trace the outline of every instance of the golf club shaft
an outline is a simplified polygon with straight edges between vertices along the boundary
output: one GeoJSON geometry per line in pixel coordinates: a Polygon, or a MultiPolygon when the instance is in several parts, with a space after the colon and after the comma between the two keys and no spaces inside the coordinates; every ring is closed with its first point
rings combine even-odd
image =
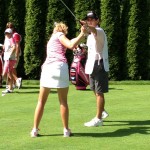
{"type": "Polygon", "coordinates": [[[80,22],[76,17],[74,14],[69,8],[63,1],[64,0],[60,0],[62,3],[68,10],[76,20],[80,22]]]}

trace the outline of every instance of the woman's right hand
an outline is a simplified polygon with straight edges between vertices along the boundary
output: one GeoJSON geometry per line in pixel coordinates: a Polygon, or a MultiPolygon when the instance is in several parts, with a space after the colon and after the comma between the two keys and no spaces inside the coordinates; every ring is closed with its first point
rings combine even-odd
{"type": "Polygon", "coordinates": [[[80,20],[80,24],[82,25],[81,28],[81,33],[87,34],[88,33],[88,29],[87,31],[88,25],[86,21],[84,21],[80,20]]]}

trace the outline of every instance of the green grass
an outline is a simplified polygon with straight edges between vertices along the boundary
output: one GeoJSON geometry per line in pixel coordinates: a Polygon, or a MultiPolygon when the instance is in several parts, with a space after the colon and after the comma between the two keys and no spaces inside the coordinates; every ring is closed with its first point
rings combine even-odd
{"type": "MultiPolygon", "coordinates": [[[[68,101],[70,109],[70,127],[75,135],[69,138],[63,138],[63,132],[59,109],[59,106],[56,89],[53,89],[48,99],[40,126],[40,132],[41,136],[37,138],[30,138],[29,134],[32,128],[34,111],[36,106],[39,89],[38,82],[34,82],[24,81],[22,90],[15,89],[14,94],[8,94],[4,96],[0,96],[0,150],[98,150],[96,149],[105,150],[149,150],[150,148],[150,81],[116,82],[110,82],[109,93],[105,94],[106,102],[106,109],[110,115],[104,122],[104,126],[88,128],[83,126],[84,122],[88,121],[95,116],[96,111],[95,104],[96,106],[94,95],[92,91],[90,91],[88,86],[86,91],[77,91],[74,86],[70,84],[70,88],[68,97],[68,101]]],[[[1,92],[4,89],[0,89],[1,92]]]]}

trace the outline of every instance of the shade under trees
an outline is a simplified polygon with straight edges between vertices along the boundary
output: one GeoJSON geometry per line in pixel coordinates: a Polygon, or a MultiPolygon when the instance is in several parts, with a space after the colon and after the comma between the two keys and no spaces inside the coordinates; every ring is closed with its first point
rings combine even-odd
{"type": "MultiPolygon", "coordinates": [[[[150,35],[150,31],[149,27],[150,21],[149,14],[149,0],[89,0],[62,0],[72,11],[79,20],[85,17],[86,13],[90,10],[95,10],[98,15],[101,19],[101,26],[105,31],[107,35],[108,39],[109,47],[109,53],[110,69],[109,76],[110,80],[125,80],[130,79],[134,80],[141,79],[146,80],[150,79],[150,35]]],[[[69,27],[69,31],[68,38],[72,38],[79,33],[80,25],[62,3],[60,0],[21,0],[0,0],[0,43],[3,43],[5,26],[8,21],[14,22],[18,32],[21,34],[23,39],[21,43],[23,54],[21,59],[21,64],[18,68],[18,71],[21,72],[21,76],[30,79],[39,79],[40,74],[41,70],[41,66],[45,58],[46,54],[46,44],[52,32],[55,21],[62,21],[66,23],[69,27]]],[[[70,66],[72,59],[72,51],[68,50],[66,55],[70,66]]]]}
{"type": "Polygon", "coordinates": [[[45,51],[45,45],[44,47],[45,41],[44,42],[45,36],[45,23],[46,17],[46,1],[44,0],[27,0],[26,3],[26,14],[25,23],[26,21],[25,28],[25,41],[24,56],[25,64],[24,64],[26,75],[28,75],[28,78],[34,79],[38,79],[40,75],[41,69],[41,65],[43,61],[44,58],[43,58],[45,51]]]}
{"type": "Polygon", "coordinates": [[[121,70],[120,64],[121,58],[120,52],[121,44],[121,38],[120,40],[121,34],[120,16],[120,2],[117,0],[101,0],[101,26],[105,31],[107,35],[108,39],[109,54],[110,70],[109,78],[113,80],[120,80],[122,75],[120,70],[121,70]]]}
{"type": "Polygon", "coordinates": [[[147,23],[148,18],[147,1],[145,0],[137,0],[139,1],[134,0],[130,0],[129,3],[129,7],[130,7],[129,11],[129,15],[128,30],[127,45],[126,60],[128,71],[127,71],[129,80],[130,79],[147,79],[149,74],[148,69],[149,53],[150,49],[147,48],[149,48],[148,45],[148,22],[147,23]]]}
{"type": "MultiPolygon", "coordinates": [[[[7,13],[8,16],[6,21],[8,22],[12,22],[15,26],[15,30],[20,34],[22,38],[21,43],[21,47],[24,47],[24,33],[25,35],[24,31],[25,25],[24,26],[25,12],[25,0],[19,1],[21,0],[7,0],[7,7],[9,11],[7,13]]],[[[17,69],[18,73],[18,77],[19,76],[25,77],[25,75],[22,76],[22,74],[25,74],[24,69],[24,59],[23,54],[24,56],[24,51],[22,50],[19,62],[17,69]]]]}

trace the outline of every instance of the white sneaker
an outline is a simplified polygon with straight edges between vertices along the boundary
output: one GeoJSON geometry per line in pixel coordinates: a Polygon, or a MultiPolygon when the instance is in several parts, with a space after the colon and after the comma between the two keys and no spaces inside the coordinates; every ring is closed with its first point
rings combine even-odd
{"type": "Polygon", "coordinates": [[[22,78],[18,78],[16,81],[16,85],[18,86],[18,89],[20,89],[22,84],[22,78]]]}
{"type": "Polygon", "coordinates": [[[102,119],[104,119],[108,117],[110,115],[105,111],[103,111],[102,114],[102,119]]]}
{"type": "Polygon", "coordinates": [[[38,133],[39,129],[36,129],[34,127],[30,133],[31,137],[33,138],[38,136],[38,133]]]}
{"type": "Polygon", "coordinates": [[[90,121],[86,123],[84,123],[84,126],[89,127],[93,127],[102,126],[103,125],[103,121],[102,120],[95,117],[95,118],[90,121]]]}
{"type": "Polygon", "coordinates": [[[3,94],[10,93],[14,92],[12,91],[14,90],[5,89],[7,90],[2,91],[3,94]]]}
{"type": "Polygon", "coordinates": [[[63,130],[64,134],[64,137],[70,137],[71,135],[71,130],[69,129],[64,128],[64,132],[63,130]]]}

